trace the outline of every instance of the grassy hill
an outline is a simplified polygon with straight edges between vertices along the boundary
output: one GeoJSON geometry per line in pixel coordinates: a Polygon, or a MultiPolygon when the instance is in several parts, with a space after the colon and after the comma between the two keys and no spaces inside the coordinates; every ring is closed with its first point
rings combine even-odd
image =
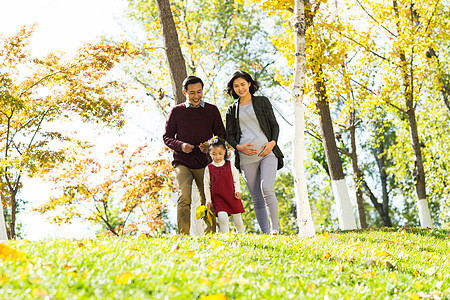
{"type": "Polygon", "coordinates": [[[325,232],[312,239],[300,239],[296,236],[265,236],[261,235],[185,237],[176,236],[105,238],[78,240],[59,239],[34,242],[24,241],[10,241],[0,245],[0,299],[450,299],[450,230],[410,228],[398,228],[343,232],[325,232]]]}

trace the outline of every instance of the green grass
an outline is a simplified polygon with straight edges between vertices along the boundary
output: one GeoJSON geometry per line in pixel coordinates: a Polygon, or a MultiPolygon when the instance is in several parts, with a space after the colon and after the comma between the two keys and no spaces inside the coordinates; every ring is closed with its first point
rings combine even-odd
{"type": "Polygon", "coordinates": [[[5,243],[11,248],[26,254],[24,258],[14,254],[10,259],[0,259],[0,299],[240,299],[422,299],[449,299],[450,291],[450,242],[448,230],[408,228],[324,233],[313,239],[300,239],[296,236],[265,236],[261,235],[188,237],[170,236],[85,239],[80,241],[60,239],[35,242],[23,241],[12,241],[5,243]]]}

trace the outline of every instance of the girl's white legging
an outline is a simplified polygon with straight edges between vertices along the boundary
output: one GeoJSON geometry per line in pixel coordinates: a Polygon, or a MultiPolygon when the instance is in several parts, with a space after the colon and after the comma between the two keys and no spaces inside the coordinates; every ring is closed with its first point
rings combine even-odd
{"type": "MultiPolygon", "coordinates": [[[[218,214],[218,223],[220,231],[223,234],[228,234],[229,232],[229,225],[228,213],[224,211],[219,211],[218,214]]],[[[232,220],[239,234],[243,234],[245,231],[245,229],[242,218],[240,213],[236,214],[231,214],[232,220]]]]}

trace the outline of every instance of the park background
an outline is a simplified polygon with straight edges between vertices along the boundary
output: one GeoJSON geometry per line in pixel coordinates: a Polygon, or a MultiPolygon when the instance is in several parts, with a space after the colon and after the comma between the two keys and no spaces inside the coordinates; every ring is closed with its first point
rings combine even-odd
{"type": "MultiPolygon", "coordinates": [[[[92,43],[104,40],[141,51],[131,62],[123,63],[115,70],[131,87],[128,93],[134,100],[125,104],[125,125],[119,131],[78,121],[61,123],[67,132],[78,127],[77,137],[94,142],[93,155],[99,158],[119,140],[136,148],[147,142],[150,146],[147,159],[155,159],[162,148],[161,137],[168,108],[172,105],[170,78],[164,59],[154,6],[137,1],[19,1],[2,6],[7,17],[1,20],[2,36],[10,36],[19,31],[21,26],[37,23],[31,42],[32,57],[42,57],[53,51],[65,51],[69,59],[84,42],[92,43]]],[[[337,5],[322,3],[315,26],[321,30],[317,36],[311,35],[316,41],[310,53],[318,53],[326,73],[331,111],[334,121],[337,143],[343,149],[350,149],[350,136],[347,125],[353,108],[358,112],[358,143],[360,164],[368,184],[377,198],[388,197],[392,225],[418,225],[412,152],[408,143],[409,135],[404,116],[395,109],[402,97],[400,79],[389,73],[392,66],[383,66],[356,48],[367,48],[359,38],[371,25],[369,20],[359,22],[360,36],[348,36],[336,34],[350,28],[333,28],[331,20],[336,20],[339,10],[337,5]],[[350,79],[356,85],[346,91],[343,87],[345,80],[338,67],[343,63],[355,77],[350,79]],[[378,166],[381,155],[385,161],[386,178],[381,181],[378,166]],[[361,80],[370,85],[375,97],[361,90],[361,80]],[[349,101],[345,92],[355,93],[357,100],[349,101]],[[388,183],[387,190],[381,189],[384,183],[388,183]],[[333,41],[338,36],[340,43],[333,41]]],[[[287,166],[280,175],[277,184],[283,222],[282,229],[286,233],[294,233],[297,226],[292,178],[290,167],[293,115],[290,105],[289,87],[292,79],[292,52],[284,40],[293,34],[288,27],[289,1],[273,2],[234,1],[216,2],[179,1],[175,3],[172,10],[180,28],[180,40],[188,60],[188,70],[206,78],[205,100],[219,105],[222,113],[231,100],[222,93],[228,77],[236,69],[243,68],[256,76],[263,84],[262,92],[272,100],[281,129],[281,144],[286,156],[287,166]],[[227,32],[221,32],[225,26],[232,33],[223,38],[227,32]],[[199,35],[194,37],[186,36],[190,31],[199,35]],[[183,28],[184,23],[194,27],[183,28]]],[[[444,33],[448,24],[448,3],[437,1],[435,9],[440,11],[429,18],[442,20],[435,22],[434,35],[435,57],[427,55],[431,41],[424,39],[420,49],[425,49],[420,55],[414,56],[420,90],[417,102],[419,130],[426,163],[427,189],[432,218],[435,226],[448,227],[449,209],[448,138],[449,109],[445,107],[448,64],[445,59],[449,42],[444,33]]],[[[339,229],[324,150],[321,145],[317,112],[314,108],[314,91],[308,91],[305,98],[308,128],[305,159],[308,187],[315,225],[318,230],[339,229]]],[[[18,215],[21,236],[28,239],[40,239],[50,237],[79,237],[97,235],[102,229],[97,220],[97,226],[75,219],[73,225],[58,227],[49,224],[47,217],[30,211],[49,200],[51,183],[45,183],[39,178],[25,178],[18,198],[28,203],[18,215]]],[[[352,177],[351,161],[346,155],[341,156],[351,199],[357,216],[355,193],[357,189],[352,177]]],[[[368,227],[386,226],[367,197],[363,196],[368,227]]],[[[389,51],[390,39],[378,35],[376,41],[367,38],[377,50],[389,51]]],[[[380,13],[377,23],[387,28],[392,20],[380,13]]],[[[258,231],[254,219],[250,213],[246,220],[250,231],[258,231]]],[[[172,194],[164,194],[156,199],[171,205],[172,194]]],[[[404,39],[393,43],[409,48],[418,47],[404,39]]],[[[425,6],[416,3],[417,11],[429,12],[425,6]]],[[[348,7],[347,12],[361,13],[361,8],[348,7]]],[[[166,223],[170,218],[170,212],[164,216],[166,223]]],[[[53,215],[62,213],[59,209],[53,215]]]]}

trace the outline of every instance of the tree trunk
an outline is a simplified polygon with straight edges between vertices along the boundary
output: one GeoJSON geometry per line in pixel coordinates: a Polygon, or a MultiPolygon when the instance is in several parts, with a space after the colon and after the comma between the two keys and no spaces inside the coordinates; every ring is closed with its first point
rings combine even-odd
{"type": "Polygon", "coordinates": [[[450,94],[450,82],[446,79],[448,75],[444,76],[442,72],[442,70],[439,78],[440,90],[445,104],[447,108],[449,113],[450,113],[450,102],[449,98],[450,94]]]}
{"type": "Polygon", "coordinates": [[[11,192],[11,216],[9,232],[9,238],[11,239],[15,239],[16,237],[15,229],[16,215],[17,205],[16,198],[16,194],[15,192],[11,192]]]}
{"type": "Polygon", "coordinates": [[[8,237],[6,228],[5,219],[3,211],[3,205],[1,199],[2,201],[1,196],[0,194],[0,241],[4,240],[8,240],[8,237]]]}
{"type": "MultiPolygon", "coordinates": [[[[341,161],[336,144],[333,126],[329,108],[329,104],[326,95],[326,87],[320,73],[316,75],[315,85],[316,99],[317,97],[316,104],[320,120],[320,124],[323,143],[331,178],[333,190],[338,212],[337,212],[339,224],[341,230],[351,230],[357,228],[344,175],[341,161]]],[[[322,72],[321,67],[318,73],[322,72]]]]}
{"type": "MultiPolygon", "coordinates": [[[[377,139],[379,143],[379,146],[375,148],[375,160],[376,160],[380,176],[381,185],[382,191],[382,200],[381,209],[377,209],[383,222],[384,226],[392,227],[392,223],[389,214],[389,200],[387,180],[387,174],[385,170],[384,147],[384,143],[379,141],[383,139],[377,135],[377,139]]],[[[378,132],[378,128],[376,128],[375,132],[378,132]]]]}
{"type": "Polygon", "coordinates": [[[178,36],[173,18],[172,11],[170,5],[169,0],[156,0],[158,15],[162,30],[165,51],[170,73],[173,93],[176,105],[185,101],[185,98],[182,92],[182,82],[187,76],[186,66],[179,42],[178,36]]]}
{"type": "MultiPolygon", "coordinates": [[[[172,10],[171,11],[169,0],[156,0],[158,15],[162,29],[165,51],[170,73],[173,92],[176,104],[183,103],[186,99],[182,92],[182,83],[187,76],[186,65],[184,57],[183,57],[175,24],[173,19],[172,10]]],[[[191,223],[190,234],[196,236],[203,235],[206,227],[202,220],[195,220],[191,223]]],[[[200,196],[196,187],[195,182],[192,186],[191,213],[195,215],[195,210],[200,202],[200,196]]]]}
{"type": "Polygon", "coordinates": [[[304,86],[305,82],[306,60],[306,56],[305,33],[306,29],[304,5],[304,0],[295,0],[295,15],[294,30],[296,34],[294,36],[295,52],[294,83],[292,93],[292,100],[294,108],[294,130],[293,153],[293,168],[294,188],[297,206],[297,219],[300,237],[311,237],[315,235],[315,231],[308,197],[305,171],[303,162],[304,146],[304,131],[305,125],[303,105],[304,86]]]}
{"type": "MultiPolygon", "coordinates": [[[[422,227],[432,227],[432,222],[427,200],[426,192],[425,173],[418,134],[417,123],[415,114],[413,76],[412,66],[408,67],[408,63],[405,52],[401,49],[399,49],[399,57],[403,74],[404,97],[406,104],[406,113],[410,130],[411,141],[415,160],[413,174],[418,199],[417,203],[420,223],[422,227]]],[[[399,14],[397,1],[393,0],[393,4],[394,12],[399,20],[399,14]]],[[[397,31],[401,33],[401,29],[399,23],[397,23],[397,31]]]]}
{"type": "Polygon", "coordinates": [[[361,182],[363,175],[358,165],[357,155],[356,140],[356,133],[355,116],[354,118],[355,113],[354,110],[351,114],[350,136],[351,142],[351,156],[354,180],[356,187],[356,197],[358,213],[358,216],[361,228],[368,228],[367,223],[364,205],[363,199],[362,184],[361,182]]]}
{"type": "Polygon", "coordinates": [[[425,174],[422,155],[418,135],[417,125],[414,106],[412,108],[412,102],[410,99],[407,103],[407,111],[408,121],[410,129],[410,133],[415,161],[413,174],[416,190],[418,197],[418,204],[419,217],[420,223],[422,227],[431,227],[433,226],[429,209],[427,200],[426,189],[425,174]]]}
{"type": "MultiPolygon", "coordinates": [[[[383,200],[382,204],[380,204],[365,180],[364,175],[357,163],[356,146],[356,140],[355,135],[351,127],[350,134],[351,134],[352,152],[348,154],[352,161],[352,165],[355,178],[355,183],[358,187],[357,192],[357,198],[362,197],[363,189],[366,195],[368,196],[376,210],[380,216],[382,220],[384,226],[388,227],[392,227],[392,223],[389,214],[389,199],[387,187],[387,175],[385,171],[384,162],[384,158],[380,154],[384,153],[383,145],[375,150],[375,156],[380,173],[382,186],[383,200]]],[[[362,202],[358,204],[358,211],[360,215],[364,214],[364,221],[365,221],[365,211],[360,211],[364,207],[362,202]]],[[[364,223],[360,221],[362,229],[364,223]]]]}

